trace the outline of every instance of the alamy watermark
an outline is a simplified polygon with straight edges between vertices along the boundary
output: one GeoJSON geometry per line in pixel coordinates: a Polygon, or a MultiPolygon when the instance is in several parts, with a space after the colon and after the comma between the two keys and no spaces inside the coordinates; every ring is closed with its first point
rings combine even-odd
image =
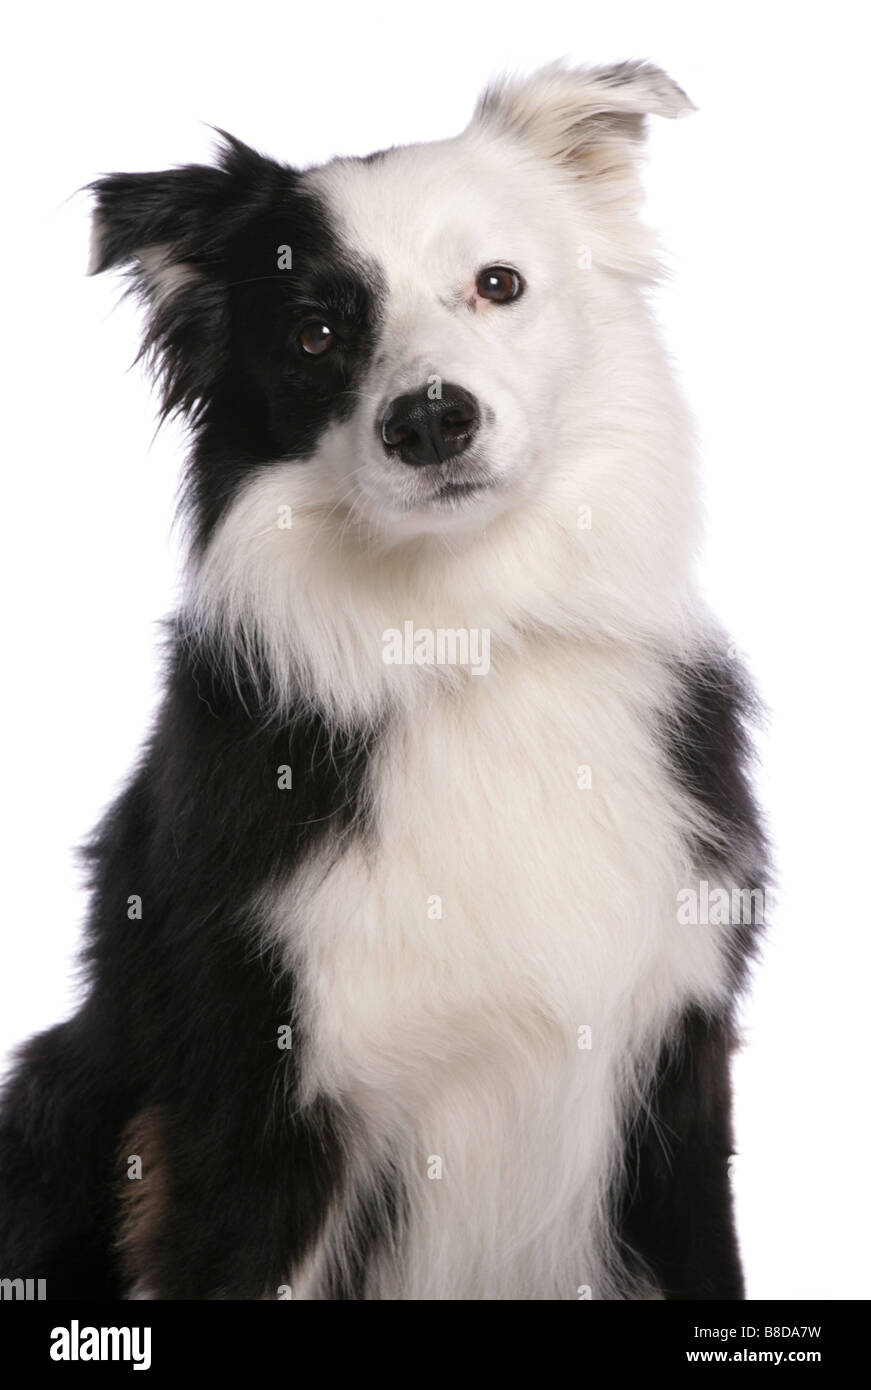
{"type": "Polygon", "coordinates": [[[707,880],[700,880],[698,884],[681,890],[677,894],[677,922],[682,925],[763,925],[766,921],[771,896],[762,888],[722,887],[711,887],[707,880]]]}
{"type": "Polygon", "coordinates": [[[450,665],[471,667],[471,675],[482,676],[490,671],[490,630],[473,628],[442,629],[416,628],[412,620],[406,620],[402,629],[386,629],[382,634],[383,649],[382,658],[386,665],[450,665]]]}
{"type": "Polygon", "coordinates": [[[131,1362],[134,1371],[147,1370],[151,1368],[151,1327],[80,1326],[78,1319],[73,1319],[69,1326],[58,1326],[52,1329],[49,1353],[53,1361],[118,1361],[131,1362]]]}
{"type": "Polygon", "coordinates": [[[5,1277],[0,1279],[0,1300],[46,1301],[46,1278],[11,1278],[5,1277]]]}

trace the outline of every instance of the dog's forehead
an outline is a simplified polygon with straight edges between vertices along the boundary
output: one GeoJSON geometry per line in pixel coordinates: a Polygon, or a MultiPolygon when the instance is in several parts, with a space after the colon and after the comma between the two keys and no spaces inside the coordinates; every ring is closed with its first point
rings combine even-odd
{"type": "Polygon", "coordinates": [[[433,270],[463,266],[479,257],[509,257],[548,237],[533,209],[544,188],[552,195],[545,170],[511,159],[508,151],[496,144],[474,144],[459,137],[441,142],[394,148],[364,159],[338,159],[305,173],[304,182],[326,207],[335,231],[350,250],[380,267],[388,283],[427,266],[433,270]]]}

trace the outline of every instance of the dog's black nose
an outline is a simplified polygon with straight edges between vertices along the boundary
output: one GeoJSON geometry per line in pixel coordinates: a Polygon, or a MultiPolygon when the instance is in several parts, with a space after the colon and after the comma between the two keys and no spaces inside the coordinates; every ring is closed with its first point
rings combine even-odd
{"type": "Polygon", "coordinates": [[[431,399],[427,391],[398,396],[388,405],[380,424],[381,439],[388,452],[395,453],[408,465],[417,466],[441,463],[460,454],[468,447],[480,424],[480,410],[474,397],[460,386],[444,384],[439,398],[431,399]]]}

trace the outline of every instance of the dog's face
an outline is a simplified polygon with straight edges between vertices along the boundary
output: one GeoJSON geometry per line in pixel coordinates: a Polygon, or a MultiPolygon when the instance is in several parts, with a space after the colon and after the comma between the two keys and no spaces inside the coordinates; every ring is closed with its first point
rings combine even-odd
{"type": "MultiPolygon", "coordinates": [[[[380,531],[403,535],[477,526],[529,492],[552,457],[560,393],[582,364],[583,344],[577,222],[550,169],[512,159],[512,146],[499,140],[473,141],[464,138],[438,145],[393,150],[371,161],[340,161],[306,177],[324,203],[348,261],[368,288],[372,319],[350,413],[333,421],[318,444],[320,466],[329,476],[337,497],[346,496],[380,531]]],[[[340,366],[346,338],[355,344],[355,328],[324,315],[299,330],[304,352],[313,351],[312,378],[328,377],[333,356],[340,366]]]]}
{"type": "Polygon", "coordinates": [[[564,404],[581,396],[601,317],[601,278],[636,274],[645,257],[635,236],[633,158],[646,112],[676,115],[690,104],[669,78],[645,64],[576,72],[559,67],[487,93],[464,135],[440,144],[395,148],[366,159],[344,159],[302,172],[272,162],[228,138],[219,168],[193,167],[160,174],[111,176],[99,184],[95,270],[127,262],[149,307],[148,350],[163,381],[165,409],[186,411],[198,429],[190,486],[199,539],[204,543],[246,482],[265,467],[295,461],[312,504],[336,509],[387,541],[481,528],[543,487],[566,432],[580,428],[564,404]]]}

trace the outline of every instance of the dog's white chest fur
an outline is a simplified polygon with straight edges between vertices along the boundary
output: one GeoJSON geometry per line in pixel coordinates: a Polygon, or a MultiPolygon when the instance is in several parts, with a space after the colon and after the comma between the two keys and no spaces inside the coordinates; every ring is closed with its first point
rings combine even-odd
{"type": "MultiPolygon", "coordinates": [[[[354,1116],[351,1162],[358,1195],[384,1164],[399,1173],[406,1196],[399,1223],[400,1264],[387,1243],[369,1278],[366,1297],[411,1299],[576,1298],[584,1285],[597,1297],[609,1295],[599,1223],[614,1158],[622,1098],[643,1079],[664,1030],[682,1004],[717,997],[723,985],[723,942],[716,928],[678,925],[675,896],[691,874],[685,841],[688,811],[666,778],[652,723],[657,700],[667,698],[655,663],[628,650],[553,640],[498,660],[487,677],[469,678],[460,694],[439,693],[387,729],[372,769],[374,823],[371,835],[331,845],[273,897],[269,923],[298,974],[305,1097],[327,1094],[354,1116]]],[[[300,1273],[294,1296],[318,1297],[318,1253],[300,1273]]],[[[321,1254],[342,1259],[328,1231],[321,1254]]]]}

